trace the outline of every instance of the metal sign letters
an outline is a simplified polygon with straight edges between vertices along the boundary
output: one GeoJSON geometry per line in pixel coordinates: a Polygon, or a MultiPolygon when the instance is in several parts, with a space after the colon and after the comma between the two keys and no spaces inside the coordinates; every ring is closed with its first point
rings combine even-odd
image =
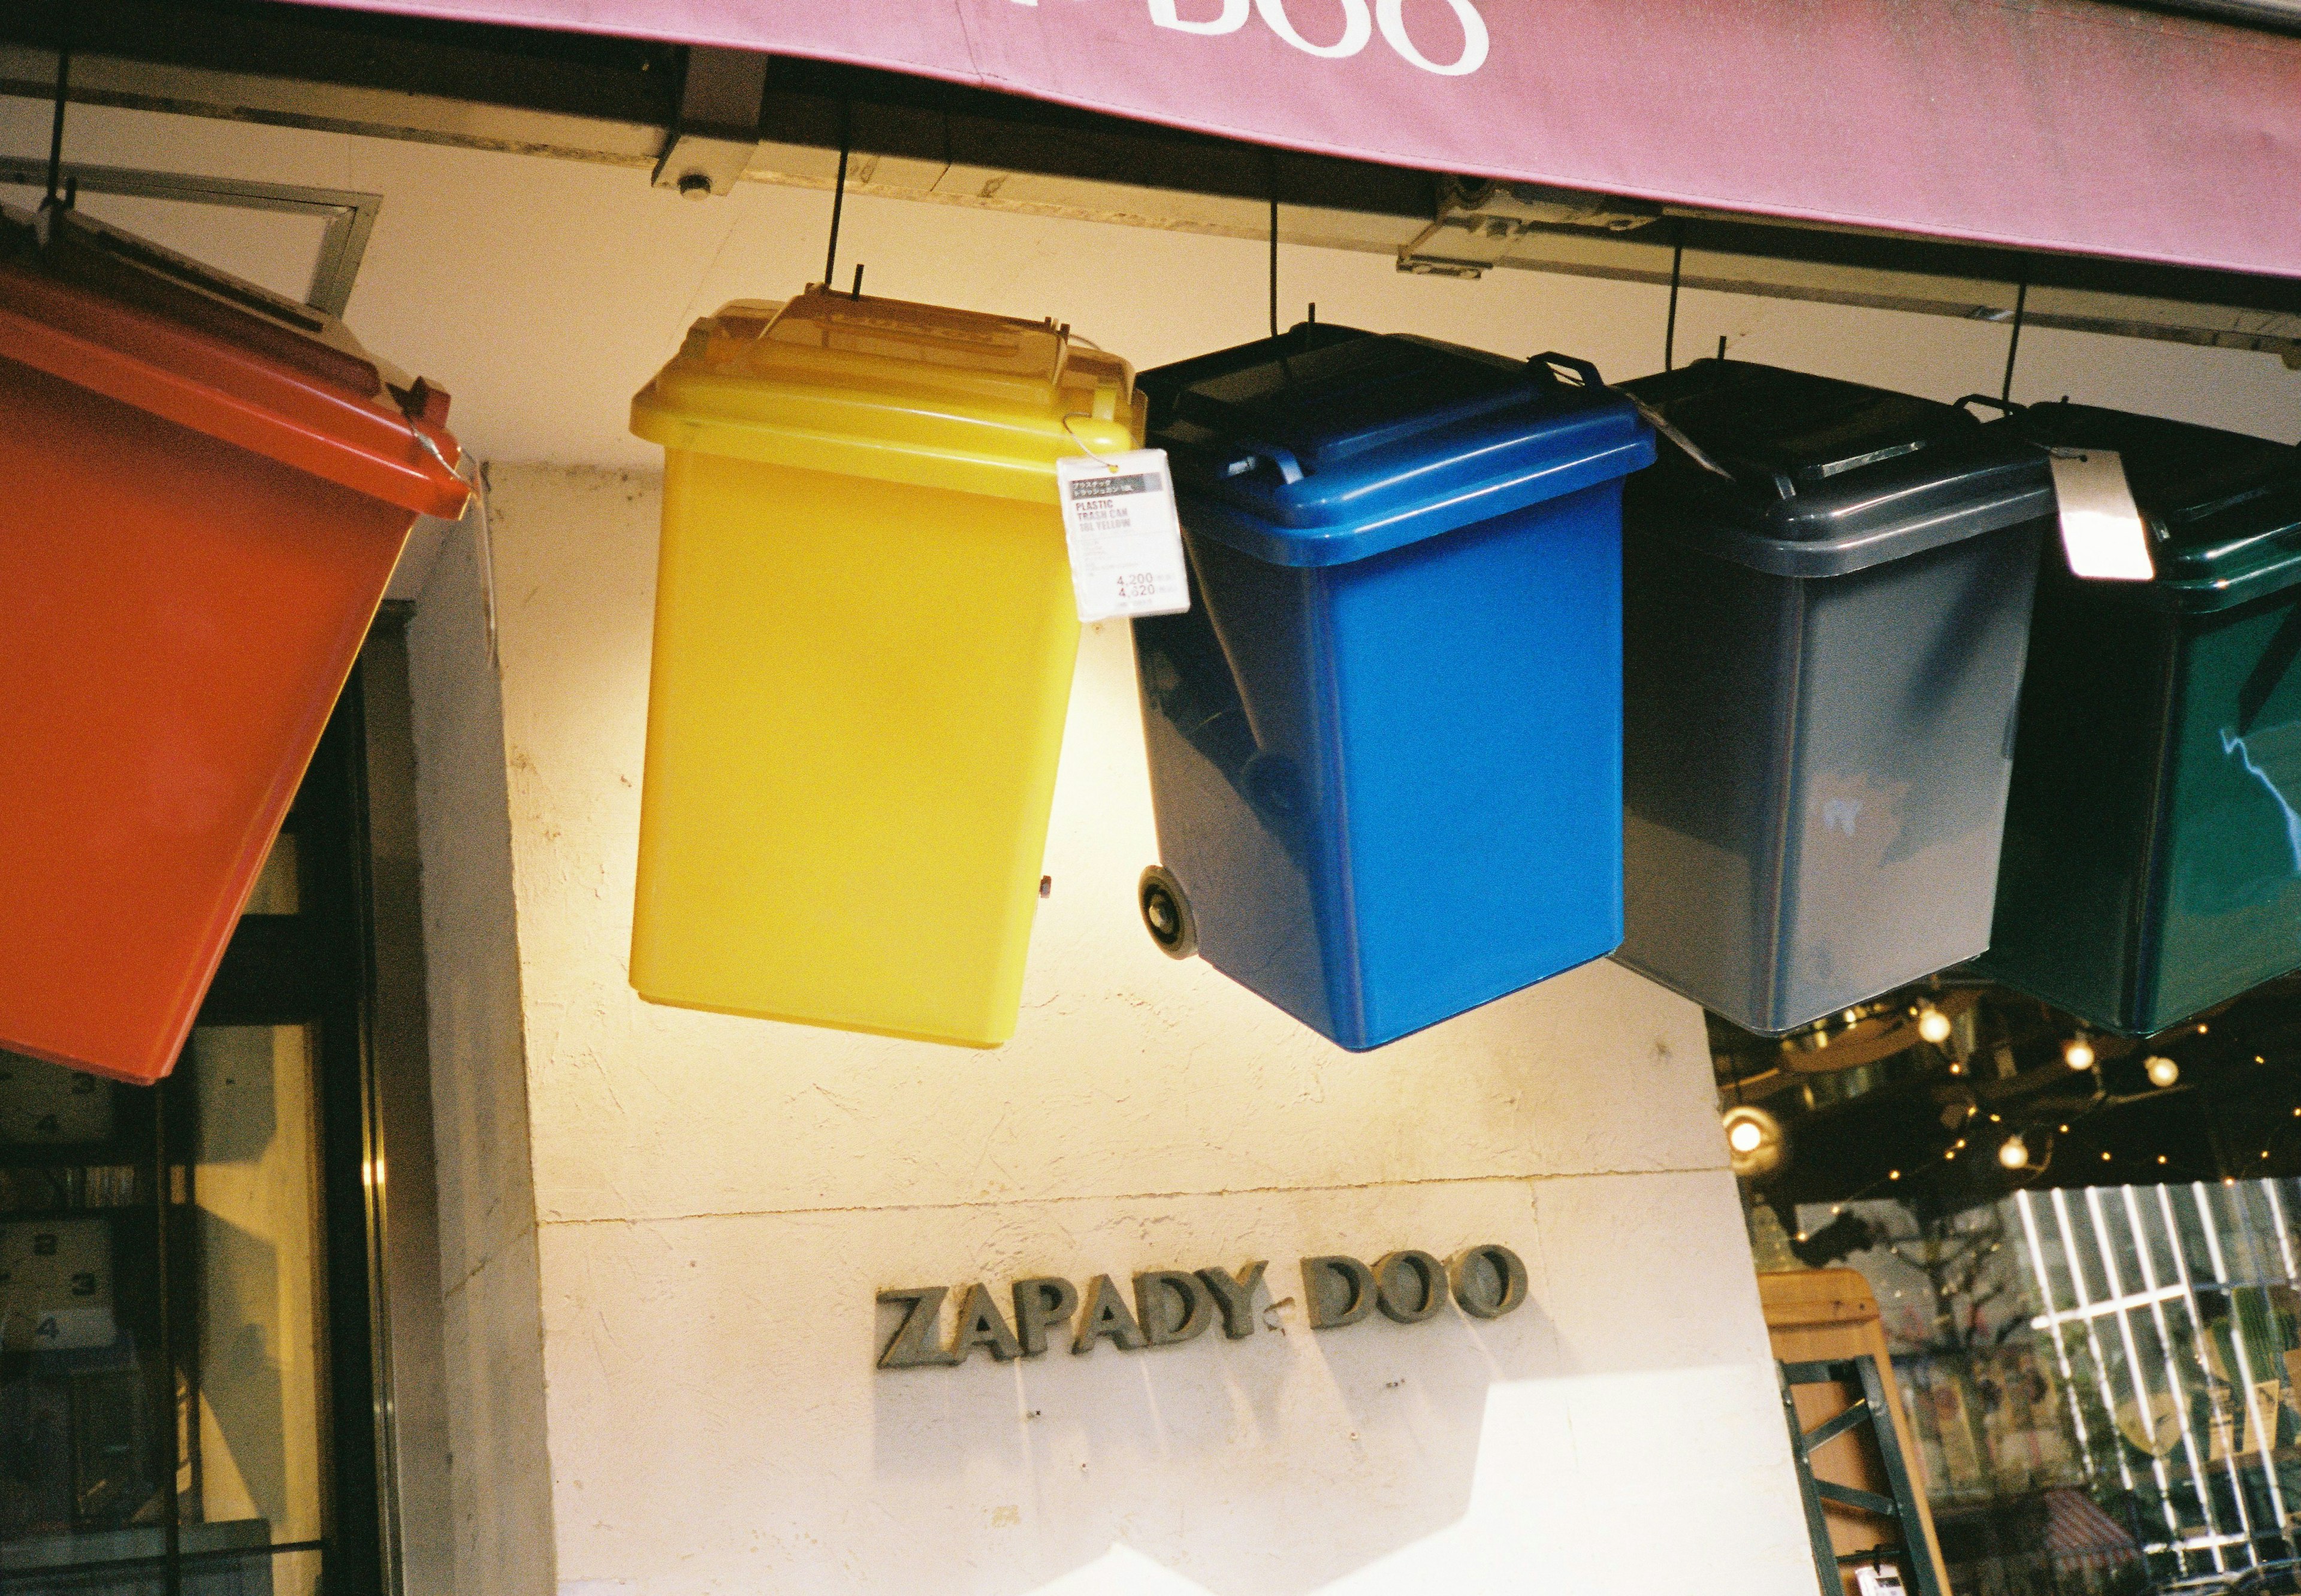
{"type": "MultiPolygon", "coordinates": [[[[1265,1279],[1267,1262],[1252,1261],[1239,1269],[1151,1270],[1133,1276],[1131,1301],[1109,1274],[1097,1274],[1082,1288],[1059,1277],[1031,1277],[1013,1283],[1011,1322],[997,1296],[979,1281],[958,1288],[954,1330],[947,1341],[942,1335],[943,1308],[954,1288],[937,1286],[883,1290],[877,1302],[903,1308],[903,1317],[876,1360],[880,1370],[959,1366],[980,1348],[995,1361],[1042,1356],[1052,1345],[1067,1343],[1073,1355],[1086,1355],[1105,1341],[1124,1352],[1188,1342],[1219,1323],[1226,1339],[1243,1340],[1263,1327],[1253,1301],[1265,1279]]],[[[1416,1249],[1391,1252],[1369,1266],[1351,1256],[1324,1255],[1301,1258],[1302,1302],[1310,1328],[1324,1331],[1360,1323],[1377,1314],[1397,1324],[1416,1324],[1433,1318],[1451,1301],[1470,1318],[1493,1319],[1511,1312],[1526,1300],[1528,1281],[1524,1263],[1508,1247],[1489,1243],[1466,1249],[1448,1263],[1416,1249]]]]}

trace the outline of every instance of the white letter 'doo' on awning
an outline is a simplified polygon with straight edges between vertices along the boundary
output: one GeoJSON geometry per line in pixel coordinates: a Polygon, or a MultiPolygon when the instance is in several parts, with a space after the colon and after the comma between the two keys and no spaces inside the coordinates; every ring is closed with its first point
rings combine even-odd
{"type": "Polygon", "coordinates": [[[1221,0],[1220,14],[1209,20],[1184,20],[1177,12],[1178,0],[1149,0],[1150,15],[1154,24],[1162,28],[1192,33],[1210,35],[1234,32],[1244,25],[1250,12],[1250,0],[1221,0]]]}
{"type": "Polygon", "coordinates": [[[1451,65],[1441,65],[1426,57],[1410,38],[1403,19],[1404,0],[1376,0],[1376,16],[1385,40],[1402,59],[1424,71],[1440,75],[1455,76],[1473,73],[1485,62],[1489,48],[1489,35],[1482,17],[1470,0],[1443,0],[1452,9],[1464,35],[1462,54],[1451,65]]]}
{"type": "Polygon", "coordinates": [[[1342,0],[1346,21],[1342,38],[1333,46],[1322,46],[1311,44],[1296,30],[1287,13],[1284,0],[1255,0],[1256,8],[1273,32],[1293,47],[1320,58],[1340,58],[1356,55],[1372,37],[1373,26],[1366,0],[1342,0]]]}

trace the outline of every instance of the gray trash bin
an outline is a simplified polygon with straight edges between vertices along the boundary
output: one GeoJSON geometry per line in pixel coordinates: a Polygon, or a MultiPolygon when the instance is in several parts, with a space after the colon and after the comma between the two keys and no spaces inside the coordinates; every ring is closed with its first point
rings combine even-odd
{"type": "Polygon", "coordinates": [[[1784,1032],[1980,953],[1987,944],[2039,540],[2054,506],[2043,454],[1953,405],[1757,364],[1707,360],[1625,386],[1676,432],[1654,469],[1629,479],[1626,502],[1625,656],[1626,932],[1618,959],[1753,1032],[1784,1032]]]}

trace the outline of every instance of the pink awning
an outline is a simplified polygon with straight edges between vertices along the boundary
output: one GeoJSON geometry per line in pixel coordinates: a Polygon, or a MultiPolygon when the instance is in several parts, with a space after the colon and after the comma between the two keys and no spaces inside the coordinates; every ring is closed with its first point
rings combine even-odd
{"type": "Polygon", "coordinates": [[[2301,39],[2078,0],[320,0],[366,9],[756,49],[918,74],[1265,144],[1427,170],[1557,185],[1671,203],[2004,245],[2301,277],[2301,39]]]}

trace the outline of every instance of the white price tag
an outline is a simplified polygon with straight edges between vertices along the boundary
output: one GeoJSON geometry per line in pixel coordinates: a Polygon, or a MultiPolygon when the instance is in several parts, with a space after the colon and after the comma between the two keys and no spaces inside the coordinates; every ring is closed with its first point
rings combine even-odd
{"type": "Polygon", "coordinates": [[[2079,578],[2115,581],[2149,581],[2155,577],[2146,528],[2133,499],[2120,455],[2101,449],[2055,449],[2049,459],[2058,502],[2061,532],[2069,569],[2079,578]]]}
{"type": "Polygon", "coordinates": [[[1064,457],[1056,462],[1058,486],[1079,617],[1083,623],[1113,617],[1176,614],[1188,610],[1188,583],[1168,460],[1164,450],[1148,449],[1100,457],[1064,457]]]}
{"type": "Polygon", "coordinates": [[[1856,1571],[1858,1596],[1906,1596],[1905,1585],[1897,1568],[1887,1565],[1870,1564],[1859,1567],[1856,1571]]]}

